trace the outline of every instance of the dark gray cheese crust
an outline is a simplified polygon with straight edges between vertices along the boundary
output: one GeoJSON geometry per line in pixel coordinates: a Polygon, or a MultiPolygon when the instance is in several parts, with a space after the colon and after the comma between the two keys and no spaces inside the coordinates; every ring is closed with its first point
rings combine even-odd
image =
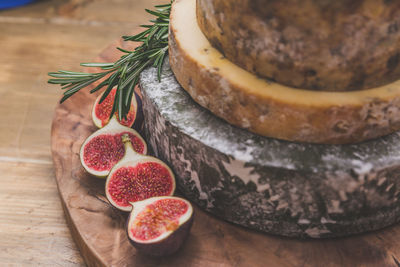
{"type": "Polygon", "coordinates": [[[176,175],[178,188],[188,198],[206,210],[225,220],[250,228],[277,235],[318,238],[348,235],[378,229],[400,221],[400,136],[398,132],[385,137],[354,145],[322,145],[293,143],[260,136],[235,127],[214,116],[210,112],[196,104],[177,82],[168,65],[163,74],[162,81],[158,83],[156,69],[148,69],[142,74],[140,82],[143,94],[143,102],[147,139],[155,154],[171,166],[176,175]]]}

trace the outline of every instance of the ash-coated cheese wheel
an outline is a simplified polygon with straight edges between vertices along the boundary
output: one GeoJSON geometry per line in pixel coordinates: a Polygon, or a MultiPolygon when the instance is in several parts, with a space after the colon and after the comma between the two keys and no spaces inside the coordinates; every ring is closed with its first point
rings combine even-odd
{"type": "Polygon", "coordinates": [[[245,69],[262,77],[269,78],[288,86],[312,90],[341,91],[362,90],[384,85],[400,78],[400,1],[373,0],[269,0],[197,0],[197,18],[201,29],[212,45],[231,61],[245,69]]]}
{"type": "Polygon", "coordinates": [[[320,238],[348,235],[378,229],[400,221],[400,132],[359,144],[345,145],[323,145],[294,143],[263,137],[235,127],[221,120],[194,102],[177,82],[166,61],[163,69],[161,83],[157,77],[157,68],[146,69],[141,75],[140,83],[144,106],[145,128],[148,144],[156,156],[168,164],[176,175],[176,180],[180,193],[204,209],[220,218],[243,226],[277,235],[320,238]]]}
{"type": "Polygon", "coordinates": [[[223,56],[217,49],[213,48],[198,26],[196,19],[196,0],[176,0],[171,13],[169,49],[171,67],[178,81],[196,102],[230,123],[258,134],[265,136],[292,141],[333,144],[339,144],[359,142],[388,134],[400,129],[400,80],[387,85],[367,90],[344,92],[324,92],[298,89],[285,86],[259,78],[234,64],[223,56]]]}

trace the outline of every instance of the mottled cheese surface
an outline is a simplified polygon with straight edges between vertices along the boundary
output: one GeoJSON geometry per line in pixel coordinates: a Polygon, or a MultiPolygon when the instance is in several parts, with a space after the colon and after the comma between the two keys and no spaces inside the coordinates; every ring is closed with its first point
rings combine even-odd
{"type": "Polygon", "coordinates": [[[212,45],[234,63],[251,72],[260,76],[273,79],[280,83],[297,88],[306,88],[310,90],[337,91],[363,90],[387,84],[400,78],[400,1],[373,0],[249,0],[197,0],[197,18],[200,28],[212,45]]]}
{"type": "Polygon", "coordinates": [[[140,83],[142,90],[147,142],[156,155],[170,165],[176,175],[177,185],[181,193],[204,209],[219,217],[243,226],[278,235],[319,238],[354,234],[384,227],[400,220],[400,132],[377,139],[353,145],[327,145],[294,143],[261,136],[233,126],[215,116],[197,104],[178,83],[167,64],[160,83],[157,78],[157,69],[151,68],[142,73],[140,83]]]}

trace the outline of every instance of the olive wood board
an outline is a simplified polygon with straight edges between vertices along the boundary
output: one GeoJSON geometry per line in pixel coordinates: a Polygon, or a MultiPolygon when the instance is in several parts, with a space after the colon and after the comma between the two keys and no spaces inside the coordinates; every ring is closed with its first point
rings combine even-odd
{"type": "MultiPolygon", "coordinates": [[[[51,133],[52,153],[61,201],[71,233],[85,261],[88,266],[253,266],[391,266],[400,267],[400,225],[395,225],[379,231],[343,238],[316,240],[304,240],[285,238],[256,232],[218,219],[194,206],[195,218],[191,233],[181,249],[174,255],[159,258],[143,255],[130,245],[125,232],[125,225],[128,214],[118,211],[109,204],[104,193],[104,180],[93,177],[85,172],[79,161],[79,151],[82,143],[96,128],[91,121],[91,108],[96,96],[89,94],[89,90],[85,89],[62,104],[58,104],[55,110],[51,133]]],[[[127,48],[133,45],[126,42],[116,41],[99,55],[98,61],[113,62],[122,55],[114,48],[117,46],[127,48]]]]}

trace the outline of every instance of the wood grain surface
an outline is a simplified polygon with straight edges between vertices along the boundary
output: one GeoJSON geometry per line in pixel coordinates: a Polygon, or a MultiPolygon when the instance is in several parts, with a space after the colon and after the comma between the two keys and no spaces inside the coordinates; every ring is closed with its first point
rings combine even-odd
{"type": "MultiPolygon", "coordinates": [[[[195,206],[195,219],[191,234],[181,250],[177,254],[162,258],[147,257],[137,252],[128,242],[125,231],[126,214],[114,209],[107,201],[104,195],[104,181],[86,174],[79,161],[79,149],[86,137],[96,130],[90,118],[90,110],[95,97],[84,91],[75,96],[73,100],[57,106],[52,126],[52,151],[60,194],[72,235],[77,243],[86,262],[90,266],[247,266],[381,266],[400,267],[400,225],[395,226],[371,233],[344,238],[321,240],[298,240],[268,235],[246,229],[220,220],[202,211],[195,206]]],[[[112,46],[123,45],[117,42],[101,53],[99,60],[106,61],[112,60],[118,56],[112,46]]]]}
{"type": "Polygon", "coordinates": [[[54,109],[62,93],[59,87],[47,84],[47,72],[60,69],[81,70],[78,63],[92,60],[107,46],[122,35],[129,33],[134,27],[150,18],[143,10],[161,2],[167,2],[163,0],[36,0],[31,4],[19,8],[0,11],[0,175],[0,266],[85,266],[84,262],[72,238],[65,220],[56,184],[50,146],[50,133],[54,109]]]}

